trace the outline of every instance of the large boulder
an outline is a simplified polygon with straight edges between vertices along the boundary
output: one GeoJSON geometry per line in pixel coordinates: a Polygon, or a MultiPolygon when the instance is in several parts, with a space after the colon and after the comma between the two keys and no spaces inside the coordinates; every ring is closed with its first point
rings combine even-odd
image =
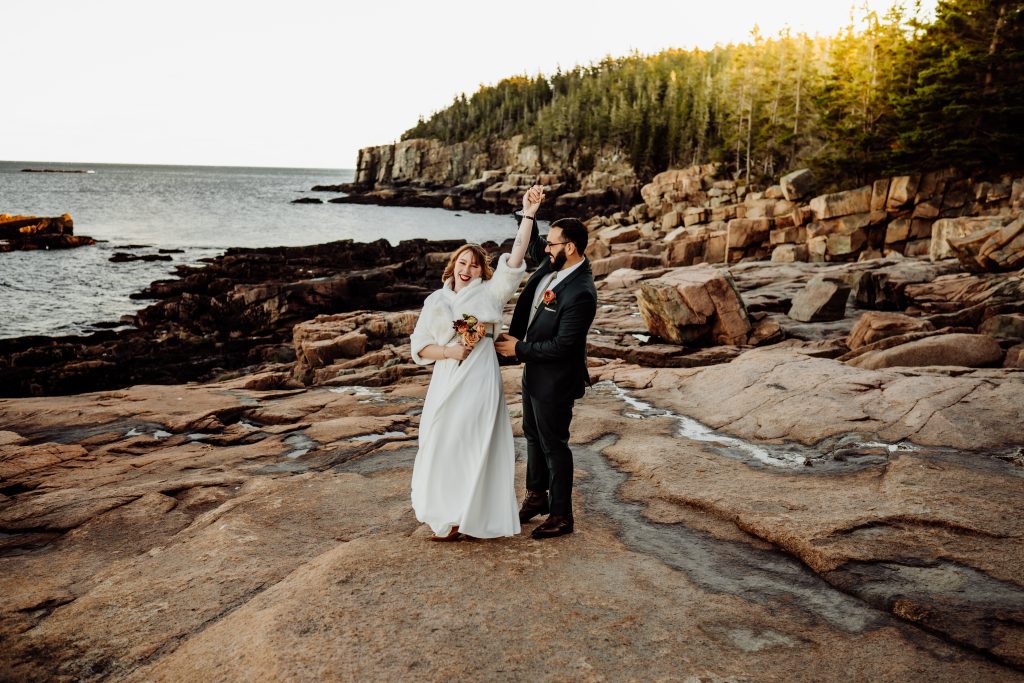
{"type": "Polygon", "coordinates": [[[809,256],[806,244],[780,244],[775,247],[772,252],[771,257],[771,262],[782,263],[803,262],[807,261],[809,256]]]}
{"type": "Polygon", "coordinates": [[[589,241],[585,253],[586,257],[590,259],[591,262],[611,256],[611,250],[609,245],[599,239],[589,241]]]}
{"type": "Polygon", "coordinates": [[[770,231],[770,244],[774,246],[780,244],[800,244],[805,243],[808,236],[807,228],[802,226],[792,226],[784,228],[779,228],[776,225],[776,229],[770,231]]]}
{"type": "Polygon", "coordinates": [[[661,253],[663,261],[666,266],[688,266],[703,262],[716,263],[723,261],[724,257],[725,231],[715,228],[722,223],[703,225],[688,228],[680,227],[665,236],[661,253]]]}
{"type": "Polygon", "coordinates": [[[945,218],[937,220],[932,224],[931,241],[929,253],[930,259],[934,261],[954,257],[955,253],[948,243],[948,239],[960,239],[982,231],[988,231],[994,228],[1001,228],[1003,224],[1002,218],[997,216],[984,216],[982,217],[967,217],[945,218]]]}
{"type": "Polygon", "coordinates": [[[1024,314],[1020,313],[996,314],[983,322],[978,328],[978,332],[999,339],[1024,339],[1024,314]]]}
{"type": "Polygon", "coordinates": [[[659,247],[665,266],[688,266],[704,262],[719,263],[724,260],[726,236],[725,223],[716,222],[711,224],[677,228],[664,237],[659,247]]]}
{"type": "Polygon", "coordinates": [[[876,212],[885,211],[885,206],[891,182],[890,178],[876,180],[872,185],[872,195],[870,207],[872,212],[876,212]]]}
{"type": "Polygon", "coordinates": [[[340,358],[354,358],[362,355],[366,352],[368,336],[360,331],[355,330],[339,336],[328,339],[304,342],[296,352],[305,360],[308,366],[315,369],[327,365],[340,358]]]}
{"type": "Polygon", "coordinates": [[[863,248],[867,241],[867,235],[865,231],[861,229],[856,229],[846,233],[837,233],[831,234],[826,237],[826,251],[830,256],[839,257],[848,257],[857,253],[863,248]]]}
{"type": "Polygon", "coordinates": [[[1024,265],[1024,216],[1021,216],[1004,227],[997,233],[991,236],[979,250],[979,259],[983,266],[991,270],[1015,270],[1024,265]]]}
{"type": "Polygon", "coordinates": [[[809,237],[826,236],[837,234],[849,234],[857,230],[865,228],[872,224],[872,215],[868,213],[857,213],[835,218],[812,222],[806,228],[806,233],[809,237]]]}
{"type": "Polygon", "coordinates": [[[1011,347],[1007,350],[1003,365],[1003,367],[1010,368],[1017,368],[1024,369],[1024,344],[1018,344],[1011,347]]]}
{"type": "Polygon", "coordinates": [[[628,289],[633,287],[640,281],[658,276],[664,273],[664,269],[644,271],[626,267],[611,272],[604,281],[603,290],[616,289],[628,289]]]}
{"type": "Polygon", "coordinates": [[[606,276],[615,271],[624,268],[640,270],[662,266],[662,257],[645,253],[633,252],[626,252],[613,255],[606,258],[596,260],[591,263],[593,276],[598,278],[606,276]]]}
{"type": "Polygon", "coordinates": [[[810,207],[816,220],[820,221],[825,219],[860,213],[869,213],[871,208],[872,186],[865,186],[858,189],[817,196],[810,201],[810,207]]]}
{"type": "Polygon", "coordinates": [[[791,319],[803,322],[815,322],[841,320],[845,315],[846,303],[852,287],[844,280],[834,277],[820,276],[812,279],[793,299],[788,315],[791,319]]]}
{"type": "Polygon", "coordinates": [[[664,266],[690,266],[705,261],[705,250],[708,237],[691,234],[682,239],[675,240],[668,244],[662,255],[664,266]]]}
{"type": "Polygon", "coordinates": [[[482,196],[483,201],[494,204],[498,204],[513,198],[518,193],[519,189],[517,185],[503,180],[488,187],[483,191],[482,196]]]}
{"type": "Polygon", "coordinates": [[[387,344],[404,344],[413,330],[418,316],[412,311],[385,313],[357,311],[350,313],[323,315],[295,325],[292,330],[296,361],[294,372],[296,378],[306,382],[312,378],[311,371],[330,365],[341,359],[351,359],[361,357],[369,351],[381,349],[387,344]]]}
{"type": "Polygon", "coordinates": [[[687,207],[683,214],[683,223],[687,227],[707,222],[710,218],[710,210],[703,207],[687,207]]]}
{"type": "Polygon", "coordinates": [[[901,208],[913,201],[916,195],[919,181],[918,176],[899,176],[892,179],[889,186],[886,204],[886,209],[893,210],[901,208]]]}
{"type": "Polygon", "coordinates": [[[781,192],[787,201],[797,201],[807,196],[812,188],[813,180],[813,173],[808,169],[804,168],[792,172],[784,176],[780,180],[781,192]]]}
{"type": "Polygon", "coordinates": [[[18,239],[38,234],[71,234],[73,230],[73,221],[68,214],[58,217],[46,217],[0,214],[0,239],[18,239]]]}
{"type": "Polygon", "coordinates": [[[999,366],[1003,362],[1004,352],[997,342],[987,335],[979,334],[954,333],[928,337],[889,348],[869,352],[847,361],[847,364],[866,369],[877,369],[902,366],[942,366],[987,367],[999,366]]]}
{"type": "Polygon", "coordinates": [[[727,272],[702,263],[702,265],[673,269],[659,277],[642,281],[637,296],[640,311],[649,331],[654,335],[678,344],[693,344],[709,340],[721,344],[744,344],[751,329],[750,318],[735,286],[727,272]]]}
{"type": "Polygon", "coordinates": [[[663,215],[661,221],[661,229],[664,231],[669,231],[681,225],[682,221],[682,217],[679,211],[675,210],[671,210],[663,215]]]}
{"type": "Polygon", "coordinates": [[[87,236],[77,236],[73,234],[73,222],[69,214],[56,217],[23,216],[0,214],[0,253],[18,250],[64,249],[95,244],[95,240],[87,236]]]}
{"type": "Polygon", "coordinates": [[[935,328],[929,321],[894,312],[867,311],[856,322],[849,335],[847,345],[851,350],[855,350],[883,339],[923,331],[931,331],[935,328]]]}
{"type": "Polygon", "coordinates": [[[729,221],[727,225],[727,249],[743,248],[752,245],[757,245],[769,241],[772,225],[770,218],[738,218],[729,221]]]}
{"type": "MultiPolygon", "coordinates": [[[[958,322],[946,324],[968,324],[976,327],[983,319],[983,308],[989,308],[993,310],[1004,305],[1014,307],[1024,300],[1024,279],[1014,273],[994,273],[974,274],[959,272],[934,273],[929,277],[921,277],[929,271],[914,273],[914,280],[905,284],[899,298],[900,302],[899,308],[913,307],[923,314],[931,315],[940,314],[947,316],[974,312],[978,318],[957,318],[958,322]]],[[[1015,311],[1016,308],[1008,308],[999,312],[1015,311]]]]}
{"type": "Polygon", "coordinates": [[[906,241],[910,236],[911,221],[907,218],[896,218],[888,223],[884,239],[886,245],[906,241]]]}
{"type": "Polygon", "coordinates": [[[630,225],[623,225],[619,226],[613,226],[602,229],[597,234],[597,238],[609,245],[634,242],[641,238],[640,231],[636,226],[630,225]]]}
{"type": "Polygon", "coordinates": [[[1005,271],[1019,269],[1024,263],[1024,215],[1002,227],[994,226],[980,230],[961,238],[948,238],[947,243],[960,262],[970,271],[1005,271]]]}

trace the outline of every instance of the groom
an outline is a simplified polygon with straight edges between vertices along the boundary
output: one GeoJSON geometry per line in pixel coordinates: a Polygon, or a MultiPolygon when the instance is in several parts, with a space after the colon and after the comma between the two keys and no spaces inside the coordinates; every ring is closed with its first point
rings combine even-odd
{"type": "Polygon", "coordinates": [[[574,524],[572,510],[573,459],[568,443],[574,401],[583,396],[589,377],[586,361],[586,336],[596,313],[597,295],[589,261],[584,255],[589,232],[579,219],[569,218],[553,221],[546,240],[540,238],[535,219],[544,194],[540,188],[532,188],[528,194],[520,220],[534,221],[529,254],[540,265],[527,282],[516,304],[508,334],[503,334],[495,345],[499,354],[525,363],[522,378],[523,429],[527,443],[527,493],[519,514],[522,524],[539,514],[549,513],[548,518],[533,530],[532,536],[539,539],[573,533],[574,524]]]}

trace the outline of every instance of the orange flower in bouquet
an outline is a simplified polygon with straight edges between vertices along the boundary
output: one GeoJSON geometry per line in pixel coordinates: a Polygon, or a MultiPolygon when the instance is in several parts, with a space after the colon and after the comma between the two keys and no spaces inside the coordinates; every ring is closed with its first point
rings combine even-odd
{"type": "Polygon", "coordinates": [[[461,337],[463,345],[471,349],[486,335],[486,325],[478,320],[475,316],[468,314],[463,314],[462,319],[453,321],[453,327],[457,334],[461,337]]]}

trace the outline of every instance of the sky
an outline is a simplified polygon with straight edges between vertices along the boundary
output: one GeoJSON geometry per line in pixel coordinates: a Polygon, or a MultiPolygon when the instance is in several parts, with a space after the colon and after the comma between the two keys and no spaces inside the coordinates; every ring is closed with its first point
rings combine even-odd
{"type": "MultiPolygon", "coordinates": [[[[145,0],[3,0],[0,4],[0,74],[5,103],[0,110],[0,160],[348,168],[353,168],[360,147],[393,143],[420,118],[444,108],[460,93],[470,94],[509,75],[548,73],[636,51],[650,55],[667,48],[701,48],[746,41],[755,25],[768,37],[783,29],[829,36],[850,22],[851,8],[865,0],[739,0],[652,2],[645,0],[569,0],[523,4],[469,1],[378,0],[374,2],[187,0],[157,3],[145,0]]],[[[867,6],[882,13],[894,0],[866,0],[867,6]]]]}

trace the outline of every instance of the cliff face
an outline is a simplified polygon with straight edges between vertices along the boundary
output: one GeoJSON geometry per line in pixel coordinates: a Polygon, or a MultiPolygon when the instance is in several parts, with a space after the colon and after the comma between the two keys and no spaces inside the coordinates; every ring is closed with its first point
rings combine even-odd
{"type": "Polygon", "coordinates": [[[559,215],[577,215],[616,211],[631,206],[639,195],[640,184],[631,166],[616,149],[604,149],[595,153],[558,149],[541,150],[538,146],[524,144],[523,136],[515,136],[509,139],[445,145],[436,140],[418,139],[360,149],[355,180],[351,185],[319,188],[326,191],[344,189],[349,195],[330,201],[443,207],[454,209],[509,211],[516,207],[526,189],[536,183],[545,185],[559,215]],[[586,158],[588,168],[582,171],[574,160],[586,158]]]}
{"type": "Polygon", "coordinates": [[[447,146],[435,140],[417,139],[392,144],[364,148],[359,151],[355,184],[366,191],[388,187],[410,185],[430,190],[467,183],[482,177],[485,172],[494,169],[514,169],[524,172],[539,172],[537,147],[529,146],[521,150],[521,136],[510,140],[503,140],[487,145],[476,142],[465,142],[447,146]]]}

